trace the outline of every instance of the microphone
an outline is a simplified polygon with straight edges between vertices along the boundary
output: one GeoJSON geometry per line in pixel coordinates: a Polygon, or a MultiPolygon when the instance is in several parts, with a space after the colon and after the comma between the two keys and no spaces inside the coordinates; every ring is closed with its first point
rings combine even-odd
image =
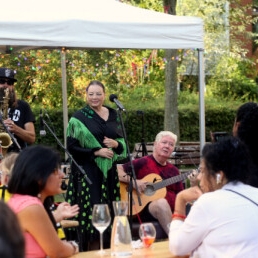
{"type": "Polygon", "coordinates": [[[45,127],[43,121],[43,116],[42,109],[40,109],[40,136],[45,136],[46,134],[45,127]]]}
{"type": "Polygon", "coordinates": [[[63,180],[62,179],[61,188],[63,191],[66,191],[68,187],[65,181],[63,180]]]}
{"type": "Polygon", "coordinates": [[[178,152],[172,152],[172,157],[181,157],[189,155],[188,153],[178,152]]]}
{"type": "Polygon", "coordinates": [[[118,98],[117,100],[117,95],[113,94],[111,94],[109,98],[110,101],[115,103],[120,110],[125,111],[126,111],[121,102],[119,102],[118,98]]]}

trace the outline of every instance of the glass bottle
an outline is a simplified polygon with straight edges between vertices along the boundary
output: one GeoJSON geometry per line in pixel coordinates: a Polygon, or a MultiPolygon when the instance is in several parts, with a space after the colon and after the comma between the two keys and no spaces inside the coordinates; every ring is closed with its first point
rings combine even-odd
{"type": "Polygon", "coordinates": [[[111,255],[114,256],[131,256],[133,248],[132,247],[132,239],[130,227],[129,222],[127,217],[128,203],[127,201],[113,201],[113,205],[115,216],[112,229],[111,240],[111,255]]]}

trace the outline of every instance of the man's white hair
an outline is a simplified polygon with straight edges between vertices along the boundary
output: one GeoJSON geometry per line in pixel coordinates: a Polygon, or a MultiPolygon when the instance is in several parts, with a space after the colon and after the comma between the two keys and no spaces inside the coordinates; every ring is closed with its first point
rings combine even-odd
{"type": "Polygon", "coordinates": [[[159,142],[164,136],[169,136],[173,139],[175,140],[175,145],[177,141],[177,135],[173,133],[170,131],[161,131],[156,135],[155,142],[159,142]]]}

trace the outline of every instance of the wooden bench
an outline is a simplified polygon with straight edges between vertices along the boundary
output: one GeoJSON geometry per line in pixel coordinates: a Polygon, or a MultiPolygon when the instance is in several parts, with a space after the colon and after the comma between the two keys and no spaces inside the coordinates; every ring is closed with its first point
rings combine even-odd
{"type": "MultiPolygon", "coordinates": [[[[198,167],[198,166],[200,162],[200,143],[198,142],[180,142],[180,144],[175,147],[174,151],[169,159],[169,161],[183,171],[185,169],[198,167]]],[[[136,143],[132,154],[133,158],[137,159],[138,158],[142,157],[143,152],[143,145],[140,143],[136,143]]],[[[148,155],[149,155],[153,153],[153,142],[149,142],[145,143],[147,154],[148,155]]]]}

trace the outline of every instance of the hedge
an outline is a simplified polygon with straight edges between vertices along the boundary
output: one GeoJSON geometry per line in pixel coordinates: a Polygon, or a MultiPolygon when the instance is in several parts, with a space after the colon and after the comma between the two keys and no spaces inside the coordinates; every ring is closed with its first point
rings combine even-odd
{"type": "MultiPolygon", "coordinates": [[[[164,118],[164,109],[158,109],[156,110],[143,110],[143,116],[138,114],[137,110],[128,110],[126,113],[122,113],[122,117],[126,132],[130,150],[132,151],[136,142],[141,142],[143,135],[145,142],[152,142],[159,131],[163,130],[164,118]],[[142,119],[144,123],[144,135],[142,133],[142,119]]],[[[217,106],[215,107],[206,107],[205,111],[206,137],[206,141],[210,141],[210,132],[219,131],[223,131],[231,133],[237,107],[227,107],[217,106]]],[[[180,141],[199,141],[199,108],[194,106],[192,107],[179,107],[180,138],[180,141]]],[[[64,145],[63,122],[63,113],[61,109],[55,109],[47,111],[49,120],[45,114],[44,118],[62,144],[64,145]]],[[[42,138],[39,133],[39,109],[33,109],[36,119],[35,128],[37,136],[36,144],[37,143],[53,146],[59,150],[63,151],[56,140],[46,127],[47,134],[42,138]]],[[[76,111],[75,109],[67,111],[69,117],[76,111]]]]}

